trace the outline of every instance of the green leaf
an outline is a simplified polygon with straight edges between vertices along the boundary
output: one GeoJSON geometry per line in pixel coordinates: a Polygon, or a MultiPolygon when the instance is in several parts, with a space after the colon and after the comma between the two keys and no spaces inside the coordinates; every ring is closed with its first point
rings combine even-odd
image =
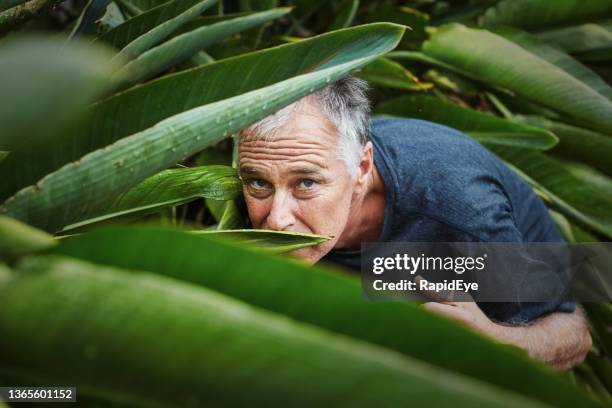
{"type": "Polygon", "coordinates": [[[589,51],[598,49],[611,47],[612,41],[612,33],[607,26],[612,25],[612,21],[606,24],[590,23],[550,30],[537,33],[537,37],[541,40],[555,46],[568,53],[572,53],[580,51],[589,51]]]}
{"type": "Polygon", "coordinates": [[[386,57],[395,60],[403,60],[416,62],[420,63],[433,65],[468,77],[471,75],[462,71],[456,67],[447,64],[442,61],[436,59],[421,52],[417,51],[408,51],[400,50],[398,51],[394,51],[388,54],[386,57]]]}
{"type": "MultiPolygon", "coordinates": [[[[225,207],[228,202],[207,199],[205,202],[206,207],[214,219],[217,224],[219,221],[223,214],[225,207]]],[[[214,224],[212,228],[215,228],[214,224]]],[[[218,223],[217,227],[218,229],[218,223]]]]}
{"type": "Polygon", "coordinates": [[[202,288],[143,272],[134,273],[61,257],[27,259],[0,287],[0,332],[3,336],[3,346],[0,350],[0,374],[12,384],[28,385],[37,380],[50,384],[67,383],[75,385],[81,394],[99,398],[115,405],[168,406],[278,406],[332,406],[340,401],[348,406],[367,405],[381,401],[390,406],[402,406],[407,400],[420,405],[468,407],[542,407],[537,402],[513,393],[431,366],[376,345],[358,341],[288,319],[202,288]],[[79,334],[66,337],[67,332],[79,334]]]}
{"type": "MultiPolygon", "coordinates": [[[[231,166],[232,162],[232,154],[230,150],[232,148],[225,145],[219,146],[213,146],[203,150],[192,157],[192,161],[195,166],[222,165],[231,166]]],[[[231,145],[232,141],[228,139],[231,145]]]]}
{"type": "Polygon", "coordinates": [[[183,33],[195,30],[203,26],[211,25],[216,23],[233,19],[239,17],[243,17],[254,14],[254,12],[241,12],[239,13],[229,13],[221,15],[211,15],[201,16],[188,22],[181,27],[177,32],[179,33],[183,33]]]}
{"type": "Polygon", "coordinates": [[[102,17],[97,21],[96,20],[97,31],[100,35],[107,32],[121,24],[125,22],[126,19],[120,9],[117,5],[115,1],[111,1],[107,7],[106,11],[102,17]]]}
{"type": "Polygon", "coordinates": [[[450,70],[443,68],[430,68],[423,75],[423,77],[432,83],[441,90],[446,90],[471,98],[482,94],[483,90],[481,86],[473,81],[450,70]]]}
{"type": "Polygon", "coordinates": [[[89,0],[83,8],[79,17],[70,35],[72,37],[86,35],[95,35],[97,31],[96,23],[98,19],[102,17],[110,1],[111,0],[89,0]]]}
{"type": "Polygon", "coordinates": [[[164,22],[174,18],[202,1],[203,0],[175,0],[165,2],[137,16],[130,19],[99,37],[99,41],[107,43],[117,49],[121,49],[139,37],[147,33],[164,22]]]}
{"type": "Polygon", "coordinates": [[[247,217],[238,205],[237,200],[231,200],[233,201],[226,202],[222,208],[220,216],[218,220],[217,230],[236,229],[247,228],[247,217]]]}
{"type": "Polygon", "coordinates": [[[364,67],[356,76],[367,81],[373,85],[403,90],[425,90],[431,88],[431,84],[421,83],[418,78],[400,64],[385,57],[381,57],[364,67]]]}
{"type": "Polygon", "coordinates": [[[596,23],[589,23],[575,26],[567,27],[541,32],[537,34],[538,38],[568,53],[574,54],[576,58],[586,61],[597,60],[596,56],[608,56],[612,55],[612,19],[606,22],[596,23]]]}
{"type": "Polygon", "coordinates": [[[515,115],[513,119],[527,124],[548,130],[553,133],[559,138],[559,142],[552,151],[554,153],[570,159],[582,161],[591,165],[612,176],[612,138],[606,135],[578,127],[569,125],[539,117],[515,115]]]}
{"type": "Polygon", "coordinates": [[[582,122],[593,129],[605,132],[612,132],[612,102],[578,79],[547,61],[512,42],[485,30],[472,29],[453,23],[440,29],[423,46],[423,50],[428,56],[460,71],[471,77],[498,87],[507,89],[534,101],[563,113],[574,119],[582,122]]]}
{"type": "Polygon", "coordinates": [[[115,1],[124,15],[129,19],[136,17],[145,12],[135,5],[134,6],[134,2],[130,0],[115,0],[115,1]]]}
{"type": "Polygon", "coordinates": [[[573,233],[571,224],[564,215],[554,210],[548,209],[549,216],[553,221],[564,240],[571,243],[575,242],[575,238],[573,233]]]}
{"type": "Polygon", "coordinates": [[[27,149],[61,130],[73,122],[75,118],[75,113],[111,87],[108,77],[117,66],[108,62],[112,55],[106,48],[98,47],[75,41],[66,44],[63,39],[37,36],[6,39],[0,47],[0,86],[3,102],[0,107],[0,150],[15,150],[23,146],[27,149]]]}
{"type": "Polygon", "coordinates": [[[425,28],[429,21],[429,16],[426,14],[410,7],[381,4],[370,8],[364,16],[364,20],[368,22],[391,22],[409,27],[405,34],[403,43],[409,40],[421,40],[426,37],[425,28]]]}
{"type": "Polygon", "coordinates": [[[141,10],[146,11],[161,5],[167,4],[170,0],[130,0],[130,2],[141,10]]]}
{"type": "Polygon", "coordinates": [[[27,151],[12,153],[0,166],[1,181],[0,186],[0,200],[4,200],[19,189],[34,183],[47,174],[72,161],[76,160],[91,151],[108,145],[122,138],[145,129],[166,118],[193,108],[254,90],[298,75],[336,65],[361,54],[360,45],[365,44],[364,55],[369,52],[367,47],[386,37],[395,36],[399,28],[387,25],[375,24],[341,30],[294,43],[255,52],[162,78],[119,94],[93,106],[78,129],[62,133],[40,146],[30,146],[27,151]]]}
{"type": "Polygon", "coordinates": [[[48,249],[54,246],[56,243],[52,236],[40,230],[31,227],[16,220],[9,217],[0,216],[0,260],[9,261],[19,256],[48,249]]]}
{"type": "Polygon", "coordinates": [[[537,149],[548,149],[556,144],[557,138],[550,132],[537,127],[517,123],[495,116],[459,106],[428,95],[407,95],[401,97],[384,101],[376,107],[375,113],[395,116],[424,119],[442,124],[462,131],[481,142],[537,149]]]}
{"type": "Polygon", "coordinates": [[[186,168],[166,170],[146,179],[118,197],[100,214],[96,216],[65,227],[62,231],[66,231],[118,217],[130,217],[141,216],[186,203],[198,198],[207,198],[219,200],[231,200],[242,191],[242,186],[234,168],[226,166],[206,166],[204,167],[186,168]]]}
{"type": "Polygon", "coordinates": [[[587,1],[579,0],[502,0],[486,11],[480,20],[481,25],[489,26],[498,25],[504,25],[527,29],[540,29],[546,27],[600,18],[612,14],[612,3],[607,0],[591,0],[587,1]]]}
{"type": "Polygon", "coordinates": [[[334,273],[320,266],[311,267],[243,248],[178,231],[140,227],[136,228],[118,228],[86,234],[63,241],[53,252],[126,269],[146,270],[207,287],[261,308],[267,309],[316,326],[387,347],[407,355],[481,380],[536,399],[554,406],[566,407],[593,406],[597,404],[559,376],[527,359],[526,354],[514,349],[491,341],[456,323],[427,312],[417,305],[409,302],[364,302],[359,279],[347,273],[334,273]]]}
{"type": "Polygon", "coordinates": [[[583,183],[588,184],[596,188],[600,195],[607,198],[610,203],[612,203],[612,179],[599,172],[590,166],[586,165],[582,163],[565,161],[564,164],[565,168],[575,177],[583,183]]]}
{"type": "Polygon", "coordinates": [[[267,10],[273,8],[278,7],[278,0],[239,0],[240,6],[240,10],[245,11],[260,11],[267,10]]]}
{"type": "Polygon", "coordinates": [[[512,165],[517,172],[531,185],[544,193],[549,201],[550,206],[563,214],[578,225],[612,238],[612,215],[610,211],[612,201],[600,193],[593,185],[585,183],[578,179],[558,161],[539,152],[524,149],[496,146],[488,146],[492,151],[512,165]]]}
{"type": "Polygon", "coordinates": [[[598,242],[601,241],[592,234],[577,226],[576,224],[571,223],[572,233],[574,237],[574,242],[598,242]]]}
{"type": "Polygon", "coordinates": [[[190,231],[190,233],[197,235],[207,235],[216,238],[229,239],[250,247],[254,247],[265,250],[272,253],[283,253],[320,244],[328,240],[330,238],[323,236],[282,231],[251,229],[232,229],[230,230],[212,230],[190,231]]]}
{"type": "Polygon", "coordinates": [[[215,4],[219,0],[202,0],[202,1],[173,18],[166,21],[150,30],[132,41],[128,44],[118,53],[117,58],[126,62],[132,60],[141,54],[164,40],[186,23],[192,20],[201,14],[205,10],[215,4]]]}
{"type": "Polygon", "coordinates": [[[128,63],[116,73],[116,78],[126,78],[124,85],[130,85],[148,79],[153,76],[188,58],[203,49],[218,42],[231,35],[257,26],[280,17],[288,13],[291,8],[278,8],[227,21],[217,23],[210,26],[205,26],[188,33],[177,36],[147,51],[128,63]]]}
{"type": "Polygon", "coordinates": [[[584,388],[589,390],[590,392],[601,400],[606,401],[609,406],[612,402],[612,398],[609,392],[604,385],[599,377],[595,373],[593,369],[589,364],[583,364],[576,367],[574,371],[579,382],[581,382],[584,388]]]}
{"type": "Polygon", "coordinates": [[[359,7],[359,0],[345,0],[342,5],[340,12],[336,15],[329,28],[328,31],[332,31],[338,29],[349,27],[352,23],[356,15],[357,11],[359,7]]]}
{"type": "MultiPolygon", "coordinates": [[[[0,213],[12,216],[48,231],[56,231],[64,226],[89,217],[105,208],[108,202],[137,183],[154,174],[246,127],[252,123],[352,72],[395,47],[403,30],[400,26],[388,24],[378,24],[362,27],[371,35],[359,43],[346,46],[317,70],[252,91],[177,114],[158,123],[154,126],[122,139],[103,149],[97,150],[47,176],[32,186],[23,189],[0,206],[0,213]],[[89,198],[84,203],[82,196],[89,198]]],[[[223,85],[229,78],[227,70],[223,77],[223,85]]],[[[13,157],[12,153],[2,164],[6,163],[13,157]]]]}
{"type": "Polygon", "coordinates": [[[609,389],[612,389],[612,361],[606,356],[603,355],[597,356],[594,354],[590,354],[588,360],[589,364],[600,381],[605,385],[604,392],[602,396],[605,400],[606,398],[608,402],[612,402],[610,394],[609,389]]]}
{"type": "Polygon", "coordinates": [[[565,53],[553,47],[549,46],[537,38],[528,33],[510,28],[501,28],[494,31],[495,33],[504,37],[514,42],[530,52],[558,67],[609,99],[612,99],[612,87],[593,71],[565,53]]]}
{"type": "MultiPolygon", "coordinates": [[[[612,324],[612,306],[608,303],[598,303],[591,302],[583,304],[586,311],[590,321],[597,333],[608,334],[609,332],[609,328],[612,324]]],[[[604,335],[600,337],[603,341],[604,349],[608,354],[612,349],[612,337],[604,335]]]]}

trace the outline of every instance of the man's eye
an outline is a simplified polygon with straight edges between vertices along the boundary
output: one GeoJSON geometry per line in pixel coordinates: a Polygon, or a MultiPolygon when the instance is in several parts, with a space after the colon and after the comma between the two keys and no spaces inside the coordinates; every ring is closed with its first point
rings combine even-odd
{"type": "Polygon", "coordinates": [[[269,185],[266,181],[259,179],[255,179],[250,181],[249,180],[249,185],[255,189],[259,189],[259,190],[268,188],[270,186],[269,185]]]}
{"type": "Polygon", "coordinates": [[[316,181],[309,179],[304,179],[300,181],[299,186],[300,188],[309,189],[315,186],[316,182],[316,181]]]}

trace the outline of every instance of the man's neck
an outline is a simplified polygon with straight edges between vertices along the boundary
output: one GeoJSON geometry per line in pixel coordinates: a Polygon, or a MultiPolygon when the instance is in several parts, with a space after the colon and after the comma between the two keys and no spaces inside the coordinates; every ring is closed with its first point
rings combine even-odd
{"type": "Polygon", "coordinates": [[[359,196],[352,205],[348,223],[334,248],[341,250],[358,250],[361,246],[361,242],[369,242],[377,241],[381,234],[384,221],[385,203],[385,188],[384,183],[375,165],[370,176],[364,193],[359,196]]]}

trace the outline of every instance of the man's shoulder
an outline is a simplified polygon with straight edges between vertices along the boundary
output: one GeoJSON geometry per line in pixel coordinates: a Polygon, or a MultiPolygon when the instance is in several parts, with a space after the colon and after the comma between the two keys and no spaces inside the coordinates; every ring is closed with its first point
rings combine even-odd
{"type": "MultiPolygon", "coordinates": [[[[415,153],[422,151],[428,152],[430,158],[434,156],[447,156],[456,152],[456,149],[461,149],[464,154],[456,159],[464,158],[468,155],[479,155],[487,152],[479,143],[463,133],[455,129],[435,123],[417,119],[377,117],[372,119],[371,124],[372,139],[383,148],[399,150],[409,149],[415,153]]],[[[417,154],[412,157],[418,158],[417,154]]]]}
{"type": "Polygon", "coordinates": [[[382,116],[376,116],[371,119],[372,129],[380,133],[381,132],[410,131],[419,131],[419,130],[428,132],[455,133],[461,133],[455,129],[437,123],[419,119],[382,116]]]}
{"type": "Polygon", "coordinates": [[[372,140],[378,153],[375,159],[376,166],[384,166],[393,183],[396,215],[403,219],[419,214],[441,228],[453,228],[487,240],[493,217],[499,217],[502,211],[511,223],[512,205],[509,196],[516,195],[512,185],[508,191],[508,177],[513,177],[498,158],[477,142],[461,132],[435,123],[412,119],[393,119],[386,118],[372,120],[372,140]]]}
{"type": "Polygon", "coordinates": [[[386,166],[396,179],[399,188],[437,189],[439,194],[449,193],[453,194],[462,190],[465,186],[464,184],[485,178],[490,181],[500,183],[506,172],[499,159],[479,143],[460,131],[441,125],[417,119],[385,118],[375,118],[371,125],[371,138],[379,160],[384,161],[386,166]]]}

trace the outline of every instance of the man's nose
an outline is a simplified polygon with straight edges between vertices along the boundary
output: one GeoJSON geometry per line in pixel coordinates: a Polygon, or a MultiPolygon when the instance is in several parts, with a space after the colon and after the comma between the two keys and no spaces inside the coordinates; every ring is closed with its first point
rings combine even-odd
{"type": "Polygon", "coordinates": [[[292,199],[291,195],[287,192],[280,191],[276,191],[273,199],[272,206],[266,220],[267,228],[279,231],[288,230],[295,222],[295,217],[293,216],[292,199]]]}

